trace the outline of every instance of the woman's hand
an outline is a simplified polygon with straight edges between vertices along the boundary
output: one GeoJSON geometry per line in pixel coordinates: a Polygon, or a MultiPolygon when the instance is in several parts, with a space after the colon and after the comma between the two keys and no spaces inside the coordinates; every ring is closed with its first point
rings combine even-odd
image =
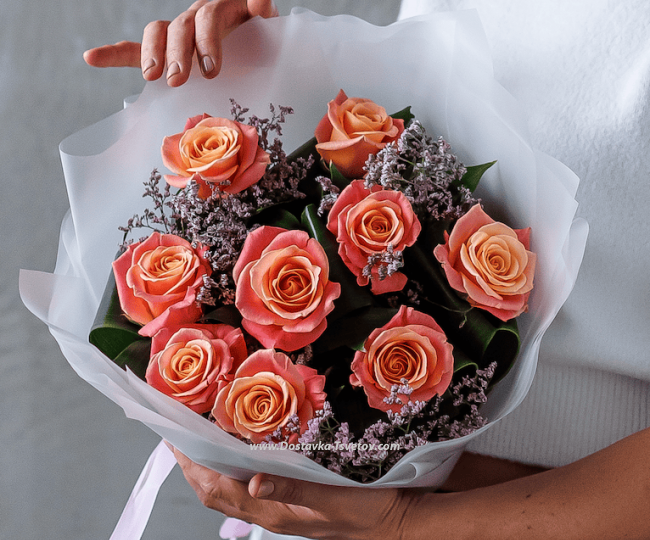
{"type": "Polygon", "coordinates": [[[372,538],[373,540],[409,538],[408,531],[409,516],[416,501],[410,490],[349,488],[323,485],[264,474],[257,474],[248,483],[234,480],[195,463],[174,448],[174,453],[187,480],[205,506],[250,523],[255,523],[272,532],[322,539],[343,539],[347,540],[372,538]]]}
{"type": "Polygon", "coordinates": [[[566,540],[596,540],[629,538],[650,539],[650,429],[645,429],[572,464],[497,484],[455,493],[432,493],[409,489],[377,489],[328,486],[262,474],[255,475],[248,484],[236,481],[196,464],[176,450],[175,455],[188,481],[204,504],[227,515],[258,524],[271,531],[320,539],[390,539],[429,540],[433,538],[503,540],[545,540],[549,538],[562,538],[566,540]]]}
{"type": "Polygon", "coordinates": [[[258,15],[267,18],[277,16],[278,12],[272,0],[198,0],[172,21],[153,21],[145,27],[141,43],[124,41],[91,49],[84,53],[84,59],[90,65],[96,67],[141,67],[144,79],[150,81],[160,78],[165,70],[168,84],[174,87],[184,84],[189,77],[195,50],[202,74],[207,78],[214,78],[221,71],[222,55],[221,42],[230,32],[249,19],[258,15]]]}

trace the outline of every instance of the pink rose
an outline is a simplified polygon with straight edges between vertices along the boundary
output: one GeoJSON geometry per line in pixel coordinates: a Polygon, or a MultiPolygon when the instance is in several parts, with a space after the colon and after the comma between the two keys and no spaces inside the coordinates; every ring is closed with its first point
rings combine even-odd
{"type": "Polygon", "coordinates": [[[162,326],[177,325],[195,322],[202,314],[200,307],[196,303],[196,295],[203,283],[203,276],[211,274],[212,270],[203,256],[207,248],[202,247],[192,248],[191,244],[178,236],[155,232],[143,242],[131,244],[125,253],[113,262],[113,267],[120,304],[127,317],[136,323],[144,326],[139,331],[140,335],[153,336],[162,326]]]}
{"type": "Polygon", "coordinates": [[[368,398],[368,402],[371,407],[385,411],[400,412],[401,404],[388,404],[383,400],[390,395],[392,386],[402,384],[402,379],[406,379],[413,392],[409,398],[413,401],[428,401],[434,396],[443,394],[451,382],[454,366],[452,352],[453,347],[447,340],[445,334],[433,318],[410,307],[402,306],[397,314],[383,327],[372,332],[364,344],[364,350],[356,353],[351,366],[354,373],[350,376],[351,385],[362,387],[368,398]]]}
{"type": "Polygon", "coordinates": [[[450,285],[456,290],[464,294],[471,305],[485,310],[504,321],[508,320],[519,315],[527,309],[528,298],[532,289],[536,258],[535,254],[529,251],[530,228],[514,230],[500,222],[496,222],[485,213],[479,205],[475,205],[471,210],[457,221],[450,235],[445,233],[445,244],[438,245],[434,250],[434,255],[442,265],[450,285]]]}
{"type": "Polygon", "coordinates": [[[324,331],[327,325],[326,316],[334,309],[334,300],[340,296],[340,284],[329,281],[329,262],[323,249],[317,241],[310,238],[306,232],[266,226],[255,230],[247,238],[233,272],[236,288],[235,304],[242,316],[244,328],[267,348],[278,348],[287,351],[297,350],[315,341],[324,331]]]}
{"type": "MultiPolygon", "coordinates": [[[[383,190],[377,185],[370,191],[365,188],[363,180],[355,180],[342,191],[329,213],[327,228],[335,235],[339,244],[339,255],[346,265],[355,275],[360,286],[368,285],[369,277],[362,272],[368,264],[368,257],[379,255],[387,251],[390,245],[394,251],[402,251],[406,247],[414,244],[421,230],[421,225],[409,202],[401,192],[390,190],[383,190]]],[[[371,272],[371,291],[376,294],[402,290],[408,280],[404,274],[397,272],[380,279],[377,265],[373,265],[371,272]]]]}
{"type": "Polygon", "coordinates": [[[214,405],[218,391],[232,379],[234,371],[243,363],[248,354],[242,331],[225,324],[196,324],[174,329],[162,328],[152,339],[152,355],[146,373],[146,381],[161,392],[184,404],[195,412],[202,414],[210,411],[214,405]]]}
{"type": "Polygon", "coordinates": [[[378,153],[387,143],[396,141],[404,130],[404,120],[390,118],[384,108],[367,99],[349,98],[342,89],[334,100],[328,103],[328,111],[318,125],[315,131],[317,142],[316,149],[326,163],[333,163],[342,174],[349,178],[361,178],[364,174],[363,168],[369,155],[378,153]]]}
{"type": "MultiPolygon", "coordinates": [[[[288,423],[295,414],[298,418],[300,434],[306,430],[308,421],[314,417],[316,411],[322,409],[326,396],[324,392],[325,377],[317,374],[316,370],[303,365],[294,365],[285,354],[267,349],[254,352],[236,371],[234,380],[219,392],[212,413],[217,424],[227,432],[238,434],[255,443],[263,442],[265,438],[288,423]]],[[[290,437],[290,442],[296,442],[299,433],[293,433],[290,437]]]]}
{"type": "Polygon", "coordinates": [[[183,132],[164,138],[162,148],[162,157],[164,165],[177,175],[165,175],[165,179],[170,185],[184,189],[191,177],[200,184],[199,196],[206,198],[211,195],[210,185],[218,187],[220,191],[231,194],[240,192],[258,181],[263,176],[270,161],[269,154],[260,147],[256,128],[248,125],[222,118],[216,118],[205,114],[189,118],[183,132]]]}

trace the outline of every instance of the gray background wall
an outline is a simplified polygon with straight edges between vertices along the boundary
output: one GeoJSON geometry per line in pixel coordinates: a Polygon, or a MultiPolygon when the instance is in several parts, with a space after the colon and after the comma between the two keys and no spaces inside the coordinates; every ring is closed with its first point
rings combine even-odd
{"type": "MultiPolygon", "coordinates": [[[[68,365],[46,328],[23,307],[18,294],[18,272],[20,268],[53,271],[56,255],[59,224],[68,206],[57,144],[68,135],[120,109],[124,97],[140,92],[144,82],[137,70],[98,70],[86,66],[81,57],[84,49],[125,39],[139,40],[143,27],[152,19],[171,19],[190,4],[189,0],[101,0],[16,1],[0,0],[0,229],[2,248],[0,259],[0,531],[0,540],[95,540],[108,539],[144,463],[159,438],[139,423],[125,419],[122,410],[79,378],[68,365]]],[[[163,487],[144,538],[160,540],[217,538],[222,517],[202,507],[177,468],[163,487]]],[[[287,15],[293,5],[302,5],[323,14],[351,13],[379,25],[393,21],[399,8],[398,0],[317,0],[298,2],[279,0],[280,13],[287,15]]]]}

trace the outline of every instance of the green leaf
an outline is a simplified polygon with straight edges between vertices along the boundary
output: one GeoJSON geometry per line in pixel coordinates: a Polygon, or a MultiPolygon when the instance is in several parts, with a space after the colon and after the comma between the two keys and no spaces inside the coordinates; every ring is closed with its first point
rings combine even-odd
{"type": "Polygon", "coordinates": [[[399,310],[395,309],[371,306],[359,309],[330,323],[322,337],[315,343],[315,353],[320,354],[343,346],[362,351],[365,340],[376,329],[385,326],[399,310]]]}
{"type": "Polygon", "coordinates": [[[286,209],[278,206],[275,206],[262,210],[258,215],[254,222],[264,225],[279,227],[289,230],[300,229],[301,225],[297,217],[292,213],[286,209]]]}
{"type": "Polygon", "coordinates": [[[111,272],[89,336],[89,341],[108,357],[113,360],[126,348],[133,342],[145,339],[137,333],[141,327],[128,319],[121,308],[114,276],[111,272]]]}
{"type": "Polygon", "coordinates": [[[332,183],[342,190],[346,188],[351,182],[351,180],[344,176],[338,169],[333,162],[330,165],[330,176],[332,183]]]}
{"type": "Polygon", "coordinates": [[[367,288],[361,287],[356,283],[356,278],[343,262],[338,254],[338,244],[335,237],[325,226],[318,216],[316,206],[312,204],[306,206],[301,217],[301,222],[311,237],[317,240],[324,249],[329,261],[329,280],[341,284],[341,296],[335,300],[335,309],[328,317],[328,322],[334,320],[360,308],[369,306],[373,304],[373,297],[367,288]]]}
{"type": "Polygon", "coordinates": [[[395,119],[400,119],[404,121],[404,125],[407,126],[415,116],[411,112],[411,106],[409,106],[389,116],[395,119]]]}
{"type": "Polygon", "coordinates": [[[428,249],[428,246],[422,246],[419,242],[403,252],[405,265],[401,270],[411,279],[415,280],[423,286],[426,298],[434,305],[442,307],[449,311],[457,314],[458,323],[462,322],[465,314],[471,307],[466,301],[459,297],[455,290],[450,286],[440,264],[433,256],[433,249],[428,249]]]}
{"type": "Polygon", "coordinates": [[[382,419],[386,420],[385,412],[372,408],[368,404],[368,398],[361,388],[352,387],[349,383],[337,394],[336,401],[332,404],[333,412],[338,423],[347,423],[350,430],[357,437],[361,437],[367,427],[382,419]]]}
{"type": "Polygon", "coordinates": [[[465,354],[463,350],[455,346],[453,350],[454,364],[454,374],[464,368],[471,367],[478,370],[478,364],[471,359],[465,354]]]}
{"type": "Polygon", "coordinates": [[[467,171],[460,180],[460,184],[468,189],[473,193],[477,188],[480,180],[486,171],[496,163],[496,160],[488,163],[466,167],[467,171]]]}
{"type": "Polygon", "coordinates": [[[207,313],[200,319],[199,323],[211,322],[215,322],[229,325],[237,328],[241,326],[242,316],[237,308],[233,305],[226,305],[218,308],[207,313]]]}
{"type": "Polygon", "coordinates": [[[317,141],[315,137],[313,137],[307,141],[286,157],[289,162],[293,162],[299,159],[299,158],[308,159],[310,155],[317,156],[319,155],[315,148],[317,141]]]}
{"type": "Polygon", "coordinates": [[[521,342],[516,319],[512,319],[506,322],[502,322],[495,318],[496,326],[487,346],[484,350],[482,361],[482,367],[486,367],[493,361],[497,362],[497,366],[491,384],[493,385],[504,377],[510,370],[514,364],[520,349],[521,342]]]}
{"type": "Polygon", "coordinates": [[[151,356],[151,339],[143,339],[134,342],[129,345],[113,360],[124,369],[128,366],[134,374],[144,381],[145,379],[146,370],[151,356]]]}

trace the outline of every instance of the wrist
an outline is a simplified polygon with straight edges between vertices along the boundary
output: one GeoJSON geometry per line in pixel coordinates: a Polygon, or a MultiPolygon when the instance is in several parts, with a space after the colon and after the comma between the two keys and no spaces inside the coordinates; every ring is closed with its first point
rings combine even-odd
{"type": "Polygon", "coordinates": [[[480,521],[475,511],[470,508],[466,508],[464,493],[456,493],[414,492],[411,497],[411,502],[408,506],[404,516],[399,538],[406,540],[429,540],[433,537],[445,538],[445,540],[476,540],[476,538],[483,538],[485,531],[481,532],[480,521]]]}

